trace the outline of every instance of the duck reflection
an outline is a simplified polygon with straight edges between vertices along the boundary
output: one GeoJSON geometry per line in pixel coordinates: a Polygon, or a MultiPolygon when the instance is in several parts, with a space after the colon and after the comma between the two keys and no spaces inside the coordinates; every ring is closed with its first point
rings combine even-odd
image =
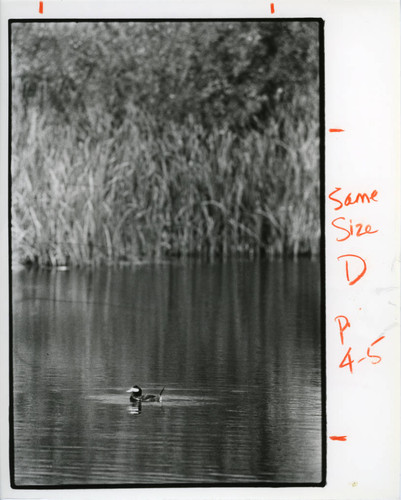
{"type": "Polygon", "coordinates": [[[133,415],[140,415],[142,411],[142,402],[140,401],[136,401],[138,402],[132,402],[132,403],[128,408],[128,412],[133,415]]]}

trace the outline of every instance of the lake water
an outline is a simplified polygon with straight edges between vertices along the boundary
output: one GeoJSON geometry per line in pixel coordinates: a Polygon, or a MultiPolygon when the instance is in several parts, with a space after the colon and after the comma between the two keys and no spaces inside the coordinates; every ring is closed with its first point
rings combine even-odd
{"type": "Polygon", "coordinates": [[[133,269],[112,269],[55,271],[27,269],[13,273],[14,440],[15,482],[16,486],[192,484],[317,483],[322,482],[322,419],[320,263],[302,261],[204,263],[196,261],[137,266],[133,269]],[[166,385],[161,403],[131,404],[125,391],[137,383],[148,393],[156,394],[166,385]]]}

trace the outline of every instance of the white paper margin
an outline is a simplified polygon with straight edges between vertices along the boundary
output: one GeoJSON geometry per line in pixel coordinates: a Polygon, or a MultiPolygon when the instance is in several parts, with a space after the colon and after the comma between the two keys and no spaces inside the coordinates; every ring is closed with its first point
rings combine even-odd
{"type": "Polygon", "coordinates": [[[38,14],[39,1],[0,1],[1,110],[0,229],[1,242],[0,277],[2,282],[0,306],[2,315],[0,362],[1,391],[0,464],[0,498],[120,498],[163,499],[190,498],[271,499],[328,499],[395,500],[399,498],[400,444],[400,346],[399,339],[400,189],[399,166],[400,110],[399,69],[399,6],[396,0],[295,1],[277,0],[273,2],[208,0],[203,2],[166,0],[145,2],[44,0],[44,14],[38,14]],[[9,437],[8,418],[8,185],[8,18],[45,19],[68,18],[267,18],[317,17],[325,21],[326,177],[326,298],[327,396],[327,435],[347,435],[347,441],[333,441],[327,437],[327,485],[322,488],[195,488],[158,489],[13,490],[9,488],[8,441],[9,437]],[[376,235],[350,239],[343,243],[334,242],[339,233],[331,225],[332,219],[340,215],[352,219],[355,223],[362,220],[380,230],[376,235]],[[377,204],[346,207],[340,212],[333,212],[334,204],[327,196],[336,187],[342,187],[341,194],[378,191],[377,204]],[[383,334],[386,338],[377,345],[375,353],[380,354],[382,362],[376,365],[354,362],[354,374],[339,366],[347,342],[356,356],[383,334]],[[365,257],[368,266],[367,275],[351,288],[345,280],[344,263],[336,258],[347,252],[365,257]],[[334,317],[340,314],[347,315],[352,325],[345,334],[346,342],[341,345],[334,317]],[[328,132],[328,128],[343,128],[345,132],[336,134],[328,132]],[[270,3],[275,3],[275,15],[270,14],[270,3]]]}

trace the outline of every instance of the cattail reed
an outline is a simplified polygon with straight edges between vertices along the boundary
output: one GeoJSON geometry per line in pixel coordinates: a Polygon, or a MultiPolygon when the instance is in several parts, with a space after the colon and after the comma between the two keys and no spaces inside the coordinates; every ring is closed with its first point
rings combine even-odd
{"type": "Polygon", "coordinates": [[[163,127],[150,115],[131,105],[117,129],[110,118],[93,108],[86,109],[86,129],[78,117],[67,124],[56,123],[51,117],[30,108],[25,116],[15,107],[13,115],[12,197],[12,241],[13,259],[21,263],[34,263],[40,265],[89,265],[129,263],[185,256],[202,256],[214,258],[315,254],[319,251],[320,226],[319,219],[319,168],[317,123],[294,122],[286,112],[267,123],[263,131],[251,130],[240,135],[217,127],[207,130],[189,116],[185,124],[165,123],[163,127]]]}

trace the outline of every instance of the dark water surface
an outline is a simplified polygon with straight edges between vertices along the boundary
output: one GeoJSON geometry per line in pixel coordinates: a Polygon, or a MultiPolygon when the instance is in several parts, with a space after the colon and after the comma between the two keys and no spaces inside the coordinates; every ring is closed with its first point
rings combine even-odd
{"type": "Polygon", "coordinates": [[[319,263],[310,261],[259,263],[237,261],[223,264],[193,262],[138,266],[132,270],[72,270],[68,271],[24,270],[13,273],[14,409],[15,481],[17,486],[29,485],[219,483],[285,483],[322,482],[321,332],[319,263]],[[130,404],[126,389],[137,383],[147,392],[156,393],[166,384],[162,403],[143,404],[141,409],[130,404]]]}

